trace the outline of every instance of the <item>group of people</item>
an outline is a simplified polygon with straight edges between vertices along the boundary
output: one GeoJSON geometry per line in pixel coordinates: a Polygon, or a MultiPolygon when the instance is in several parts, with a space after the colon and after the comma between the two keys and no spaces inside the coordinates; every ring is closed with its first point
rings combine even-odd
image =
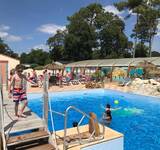
{"type": "Polygon", "coordinates": [[[60,71],[56,73],[57,85],[59,85],[61,87],[63,82],[64,82],[68,83],[66,84],[69,85],[69,82],[74,79],[74,75],[73,72],[66,71],[65,75],[64,76],[63,70],[58,70],[60,71]]]}
{"type": "Polygon", "coordinates": [[[28,72],[27,78],[35,83],[38,83],[38,77],[36,72],[33,68],[32,75],[29,73],[28,72]]]}

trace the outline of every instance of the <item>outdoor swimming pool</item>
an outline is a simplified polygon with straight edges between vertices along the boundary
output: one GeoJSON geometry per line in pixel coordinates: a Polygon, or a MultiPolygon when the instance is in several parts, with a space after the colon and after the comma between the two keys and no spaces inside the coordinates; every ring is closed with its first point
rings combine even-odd
{"type": "MultiPolygon", "coordinates": [[[[99,90],[93,90],[70,92],[64,92],[50,93],[50,97],[52,105],[52,108],[56,111],[63,112],[68,106],[72,105],[78,108],[87,113],[91,112],[95,112],[97,115],[99,120],[102,121],[101,117],[102,117],[106,103],[110,103],[113,109],[112,112],[112,121],[110,125],[110,128],[114,129],[124,134],[124,146],[125,146],[124,150],[160,150],[160,99],[156,98],[137,95],[109,90],[97,89],[99,90]],[[113,102],[117,99],[120,103],[116,104],[113,102]]],[[[43,102],[39,99],[42,99],[42,95],[38,94],[29,94],[28,96],[30,109],[36,113],[40,116],[42,116],[42,108],[43,102]]],[[[57,130],[64,128],[64,120],[62,116],[54,115],[55,129],[57,130]]],[[[69,121],[68,127],[72,127],[72,121],[78,121],[82,116],[74,111],[69,112],[69,121]]],[[[87,119],[82,123],[84,124],[89,123],[87,119]]],[[[49,119],[49,127],[51,130],[51,122],[49,119]]]]}

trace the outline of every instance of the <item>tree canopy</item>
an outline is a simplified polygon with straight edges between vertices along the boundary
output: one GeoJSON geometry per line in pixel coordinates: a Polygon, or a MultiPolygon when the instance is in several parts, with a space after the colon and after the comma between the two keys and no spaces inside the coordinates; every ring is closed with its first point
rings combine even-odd
{"type": "Polygon", "coordinates": [[[135,57],[147,57],[149,52],[149,47],[141,43],[138,43],[135,48],[135,57]]]}
{"type": "Polygon", "coordinates": [[[22,53],[20,58],[20,62],[24,64],[36,64],[42,66],[47,64],[51,62],[51,60],[48,52],[44,51],[41,49],[32,49],[30,53],[26,54],[28,53],[22,53]]]}
{"type": "Polygon", "coordinates": [[[59,32],[53,36],[49,38],[47,42],[51,49],[50,53],[55,61],[56,60],[70,60],[74,61],[98,58],[119,57],[130,57],[130,51],[132,47],[132,42],[129,42],[127,37],[124,32],[125,25],[123,21],[117,16],[112,13],[107,12],[103,9],[102,5],[94,3],[96,4],[91,4],[86,7],[82,8],[77,12],[68,18],[69,23],[66,28],[65,32],[59,32]]]}
{"type": "Polygon", "coordinates": [[[125,1],[122,1],[115,4],[115,5],[120,11],[123,10],[128,9],[130,12],[126,18],[131,16],[132,13],[136,13],[137,15],[137,21],[135,25],[133,30],[133,34],[130,36],[135,38],[135,44],[136,46],[137,42],[138,39],[142,46],[143,44],[148,43],[149,47],[149,51],[148,56],[151,56],[152,52],[151,53],[152,47],[152,42],[154,37],[157,33],[158,27],[158,20],[160,17],[160,0],[149,0],[151,1],[145,0],[129,0],[125,1]]]}
{"type": "Polygon", "coordinates": [[[48,46],[49,44],[50,52],[49,52],[51,59],[53,59],[55,61],[60,60],[64,60],[65,58],[64,49],[64,45],[65,33],[66,35],[65,31],[58,30],[56,34],[52,37],[50,37],[47,41],[48,46]]]}
{"type": "Polygon", "coordinates": [[[2,54],[15,58],[19,58],[17,53],[16,53],[10,49],[8,45],[5,43],[4,42],[0,37],[0,54],[2,54]]]}

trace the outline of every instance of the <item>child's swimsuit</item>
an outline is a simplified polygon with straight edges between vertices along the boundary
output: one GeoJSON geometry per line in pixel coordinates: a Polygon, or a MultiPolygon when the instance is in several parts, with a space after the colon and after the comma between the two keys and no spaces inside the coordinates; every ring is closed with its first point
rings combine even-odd
{"type": "Polygon", "coordinates": [[[27,98],[25,90],[21,88],[14,88],[13,91],[13,101],[15,102],[19,102],[25,100],[27,100],[27,98]]]}
{"type": "MultiPolygon", "coordinates": [[[[13,88],[13,100],[14,102],[18,102],[22,101],[27,100],[27,98],[26,91],[22,88],[13,88]]],[[[17,82],[21,82],[20,83],[22,87],[22,80],[24,79],[19,79],[19,78],[16,74],[14,77],[14,85],[16,81],[17,82]]]]}
{"type": "Polygon", "coordinates": [[[111,113],[111,112],[112,111],[108,110],[104,113],[106,113],[106,117],[109,117],[111,121],[112,118],[111,113]]]}

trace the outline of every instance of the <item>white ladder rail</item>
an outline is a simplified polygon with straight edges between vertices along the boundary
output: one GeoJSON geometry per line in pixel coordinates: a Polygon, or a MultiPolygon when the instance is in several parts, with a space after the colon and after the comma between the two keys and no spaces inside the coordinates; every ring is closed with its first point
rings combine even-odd
{"type": "MultiPolygon", "coordinates": [[[[92,137],[94,140],[100,140],[104,138],[105,129],[104,124],[99,124],[102,125],[103,129],[102,127],[102,132],[101,132],[99,137],[97,138],[99,139],[95,139],[94,136],[95,131],[95,127],[94,125],[94,129],[90,136],[87,140],[82,140],[81,135],[80,137],[79,127],[81,123],[85,117],[94,121],[89,115],[77,108],[73,106],[69,106],[65,111],[64,114],[60,112],[55,112],[57,111],[50,110],[50,113],[54,113],[63,117],[64,117],[64,130],[63,145],[63,150],[66,150],[69,144],[77,143],[78,142],[73,142],[67,143],[66,139],[67,133],[67,128],[68,112],[71,110],[73,110],[80,113],[81,115],[82,113],[82,116],[79,122],[78,121],[77,130],[79,137],[79,143],[82,144],[86,143],[87,141],[87,143],[91,141],[92,141],[92,137]]],[[[94,120],[98,122],[98,120],[96,119],[94,120]]]]}
{"type": "Polygon", "coordinates": [[[3,102],[3,98],[2,83],[2,79],[0,74],[0,121],[1,119],[0,124],[0,131],[2,135],[3,149],[6,150],[7,150],[6,141],[4,127],[4,115],[3,102]]]}

